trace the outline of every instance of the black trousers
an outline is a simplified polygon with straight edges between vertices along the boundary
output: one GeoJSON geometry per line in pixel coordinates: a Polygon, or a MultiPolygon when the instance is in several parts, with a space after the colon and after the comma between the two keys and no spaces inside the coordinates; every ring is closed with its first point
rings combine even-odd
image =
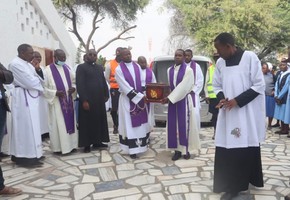
{"type": "Polygon", "coordinates": [[[263,179],[261,159],[260,147],[256,147],[238,148],[227,149],[222,147],[216,147],[215,157],[214,172],[214,183],[213,190],[215,193],[226,192],[234,192],[232,193],[248,190],[249,183],[257,187],[263,187],[263,179]]]}

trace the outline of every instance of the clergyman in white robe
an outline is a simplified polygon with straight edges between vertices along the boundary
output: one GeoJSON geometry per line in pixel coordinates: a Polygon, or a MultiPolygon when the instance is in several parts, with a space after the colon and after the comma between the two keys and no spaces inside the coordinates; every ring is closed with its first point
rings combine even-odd
{"type": "MultiPolygon", "coordinates": [[[[185,117],[186,123],[187,137],[188,147],[179,143],[179,138],[177,138],[177,148],[169,148],[169,142],[167,137],[167,147],[172,150],[178,151],[185,155],[188,153],[193,153],[194,150],[198,150],[200,147],[200,141],[198,129],[196,121],[196,116],[192,98],[192,96],[190,93],[194,87],[194,77],[193,70],[189,67],[185,67],[185,73],[181,82],[177,86],[176,84],[177,80],[177,76],[181,65],[177,65],[172,66],[174,69],[173,83],[175,88],[171,92],[168,97],[169,101],[173,104],[175,104],[181,100],[186,99],[186,110],[185,108],[186,115],[186,119],[185,117]]],[[[170,84],[170,72],[171,66],[167,71],[169,82],[170,84]]],[[[168,136],[168,122],[167,124],[167,134],[168,136]]],[[[168,118],[171,113],[168,111],[168,118]]],[[[178,130],[178,124],[176,120],[177,126],[178,130]]]]}
{"type": "MultiPolygon", "coordinates": [[[[50,66],[47,66],[45,70],[44,95],[49,105],[49,128],[50,142],[51,148],[53,152],[60,152],[63,154],[71,153],[70,152],[78,147],[78,135],[76,127],[76,123],[74,123],[75,127],[75,133],[71,134],[67,133],[65,122],[60,103],[59,99],[56,95],[57,90],[50,66]]],[[[69,87],[66,79],[64,71],[62,66],[55,64],[56,68],[58,71],[64,84],[65,90],[68,97],[68,91],[69,87]]],[[[69,69],[72,85],[75,89],[75,76],[74,72],[69,69]]],[[[76,93],[75,91],[74,98],[75,98],[76,93]]]]}
{"type": "Polygon", "coordinates": [[[9,140],[10,144],[9,154],[14,156],[18,158],[40,158],[42,155],[42,145],[40,125],[40,115],[39,108],[40,100],[39,96],[40,96],[43,90],[41,77],[36,73],[34,67],[28,62],[24,60],[19,57],[17,57],[9,64],[9,68],[12,72],[14,76],[14,81],[13,83],[15,87],[12,91],[12,100],[11,104],[12,120],[12,126],[10,138],[9,140]]]}
{"type": "MultiPolygon", "coordinates": [[[[149,109],[147,106],[148,121],[151,127],[151,130],[152,132],[155,125],[154,110],[154,103],[150,103],[149,109]]],[[[142,76],[141,80],[142,84],[141,82],[142,88],[143,86],[145,90],[146,83],[146,79],[147,75],[146,71],[149,70],[149,73],[153,74],[152,75],[152,80],[148,80],[148,77],[147,80],[150,81],[152,82],[150,83],[156,83],[156,78],[152,70],[148,69],[141,69],[141,78],[142,76]]],[[[144,92],[145,94],[145,91],[144,92]]]]}
{"type": "MultiPolygon", "coordinates": [[[[194,106],[196,117],[196,122],[198,130],[199,131],[200,131],[201,125],[201,120],[200,111],[201,107],[200,102],[200,92],[202,91],[204,83],[204,77],[200,66],[197,62],[196,64],[196,68],[194,74],[195,81],[194,86],[192,90],[194,92],[195,96],[195,108],[194,106]]],[[[186,63],[188,68],[189,67],[191,66],[191,61],[190,63],[186,63]]],[[[192,62],[194,62],[193,60],[192,62]]]]}
{"type": "MultiPolygon", "coordinates": [[[[150,123],[144,123],[139,126],[135,127],[132,126],[130,111],[130,101],[132,101],[135,105],[139,103],[144,97],[143,91],[137,93],[134,97],[130,100],[128,96],[127,96],[134,88],[130,86],[126,80],[121,68],[120,65],[116,69],[116,74],[115,74],[117,82],[119,85],[119,89],[120,93],[118,113],[119,117],[119,132],[120,138],[121,148],[125,153],[129,153],[130,155],[140,153],[147,151],[148,147],[148,143],[149,133],[151,129],[150,123]]],[[[136,77],[133,65],[133,62],[125,63],[125,64],[129,72],[132,77],[136,86],[136,77]]],[[[140,66],[138,64],[139,75],[141,79],[141,70],[140,66]]]]}

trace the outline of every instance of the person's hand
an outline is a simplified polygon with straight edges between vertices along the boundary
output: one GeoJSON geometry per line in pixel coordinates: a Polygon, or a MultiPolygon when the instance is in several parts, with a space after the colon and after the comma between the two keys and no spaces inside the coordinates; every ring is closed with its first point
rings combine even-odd
{"type": "Polygon", "coordinates": [[[71,87],[73,88],[69,88],[68,93],[69,94],[73,94],[75,92],[75,88],[71,87]]]}
{"type": "Polygon", "coordinates": [[[56,94],[56,96],[61,98],[65,96],[65,92],[63,91],[57,91],[56,94]]]}
{"type": "Polygon", "coordinates": [[[224,108],[223,107],[225,103],[228,99],[221,99],[216,107],[218,109],[224,108]]]}
{"type": "Polygon", "coordinates": [[[206,103],[209,104],[210,104],[209,97],[206,97],[205,100],[206,103]]]}
{"type": "Polygon", "coordinates": [[[232,100],[228,100],[224,102],[225,109],[229,109],[230,110],[236,106],[237,106],[237,101],[234,99],[230,99],[232,100]]]}
{"type": "Polygon", "coordinates": [[[89,111],[90,109],[89,103],[86,101],[84,101],[82,105],[84,110],[89,111]]]}
{"type": "Polygon", "coordinates": [[[166,98],[164,98],[161,100],[161,104],[166,104],[170,101],[169,100],[166,96],[166,98]]]}
{"type": "Polygon", "coordinates": [[[143,99],[145,104],[148,103],[150,103],[147,97],[144,95],[143,99]]]}
{"type": "Polygon", "coordinates": [[[40,64],[38,60],[37,59],[33,59],[31,62],[32,65],[34,66],[36,70],[40,70],[40,64]]]}

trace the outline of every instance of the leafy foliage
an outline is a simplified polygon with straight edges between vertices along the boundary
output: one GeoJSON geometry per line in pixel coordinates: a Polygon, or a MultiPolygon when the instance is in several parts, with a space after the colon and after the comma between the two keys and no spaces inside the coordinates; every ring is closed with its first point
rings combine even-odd
{"type": "Polygon", "coordinates": [[[214,50],[213,44],[213,40],[220,32],[229,32],[235,35],[238,45],[245,49],[250,49],[258,53],[260,58],[262,58],[274,51],[278,51],[290,43],[290,7],[289,0],[168,0],[171,6],[175,8],[177,12],[181,14],[182,21],[185,28],[184,32],[189,32],[196,42],[198,48],[203,51],[212,54],[214,50]]]}

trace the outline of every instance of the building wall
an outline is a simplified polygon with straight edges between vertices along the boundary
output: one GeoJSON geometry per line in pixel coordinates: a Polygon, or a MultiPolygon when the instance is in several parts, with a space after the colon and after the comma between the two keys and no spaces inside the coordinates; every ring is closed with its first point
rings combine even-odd
{"type": "MultiPolygon", "coordinates": [[[[0,50],[0,62],[7,66],[12,59],[17,55],[17,48],[20,44],[25,43],[32,45],[34,49],[39,51],[44,58],[45,52],[54,50],[60,48],[66,52],[67,56],[67,64],[74,66],[76,54],[77,50],[64,25],[55,8],[50,0],[1,0],[0,13],[0,43],[2,47],[0,50]]],[[[45,65],[45,57],[41,65],[45,65]]]]}

